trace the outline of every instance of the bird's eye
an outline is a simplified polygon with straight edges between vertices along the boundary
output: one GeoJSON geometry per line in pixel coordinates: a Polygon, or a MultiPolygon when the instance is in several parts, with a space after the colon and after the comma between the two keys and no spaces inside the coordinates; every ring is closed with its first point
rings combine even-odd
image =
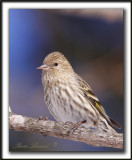
{"type": "Polygon", "coordinates": [[[58,63],[54,63],[54,66],[58,66],[58,63]]]}

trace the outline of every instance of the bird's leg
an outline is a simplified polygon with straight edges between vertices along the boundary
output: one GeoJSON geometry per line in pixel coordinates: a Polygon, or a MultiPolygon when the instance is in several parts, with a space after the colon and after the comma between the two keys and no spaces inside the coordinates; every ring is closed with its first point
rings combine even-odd
{"type": "Polygon", "coordinates": [[[44,121],[48,120],[48,119],[47,115],[46,117],[40,116],[39,117],[37,121],[38,122],[40,120],[44,120],[44,121]]]}
{"type": "Polygon", "coordinates": [[[69,136],[69,134],[74,132],[81,124],[86,123],[86,120],[81,121],[76,123],[72,123],[71,121],[72,127],[67,133],[69,136]]]}

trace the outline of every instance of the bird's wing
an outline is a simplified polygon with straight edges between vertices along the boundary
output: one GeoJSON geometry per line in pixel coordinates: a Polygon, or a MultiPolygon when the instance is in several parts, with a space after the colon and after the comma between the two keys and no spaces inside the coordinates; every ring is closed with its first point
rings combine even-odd
{"type": "Polygon", "coordinates": [[[99,112],[107,121],[112,128],[113,126],[113,125],[117,127],[117,128],[121,128],[119,124],[115,121],[110,118],[106,113],[104,109],[100,103],[98,99],[92,91],[90,87],[81,77],[76,74],[76,78],[78,82],[80,89],[87,100],[88,102],[92,103],[92,104],[99,112]]]}

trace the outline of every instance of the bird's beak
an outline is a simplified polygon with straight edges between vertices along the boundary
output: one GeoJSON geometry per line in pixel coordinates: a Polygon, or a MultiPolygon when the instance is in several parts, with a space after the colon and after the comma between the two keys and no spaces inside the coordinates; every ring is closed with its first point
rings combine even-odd
{"type": "Polygon", "coordinates": [[[43,65],[42,65],[36,69],[38,69],[47,70],[51,68],[47,65],[45,64],[43,65]]]}

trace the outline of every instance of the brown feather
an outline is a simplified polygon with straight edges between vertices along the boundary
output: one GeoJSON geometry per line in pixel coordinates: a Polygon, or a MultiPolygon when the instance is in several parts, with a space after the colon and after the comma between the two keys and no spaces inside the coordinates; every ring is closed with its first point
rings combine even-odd
{"type": "Polygon", "coordinates": [[[106,113],[104,109],[98,99],[92,91],[89,85],[80,77],[76,74],[76,78],[79,84],[80,88],[82,91],[86,99],[92,103],[92,104],[99,112],[107,121],[109,125],[113,128],[113,126],[114,126],[120,129],[121,128],[119,124],[115,121],[110,118],[106,113]]]}

